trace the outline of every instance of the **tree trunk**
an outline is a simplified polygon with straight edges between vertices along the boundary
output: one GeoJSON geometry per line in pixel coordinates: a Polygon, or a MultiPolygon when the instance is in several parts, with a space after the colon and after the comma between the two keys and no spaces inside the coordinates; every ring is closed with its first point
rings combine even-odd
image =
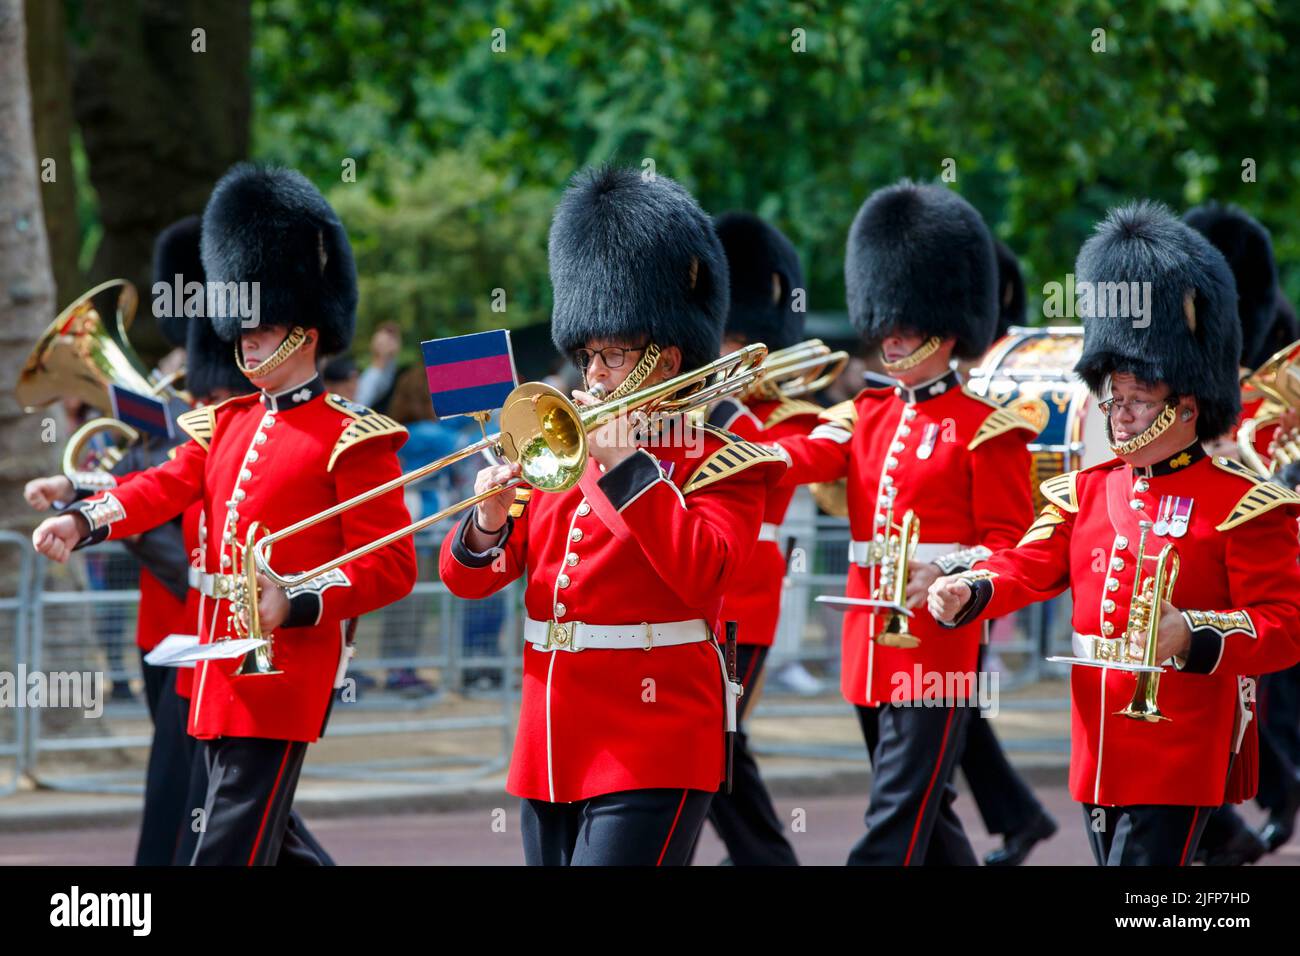
{"type": "Polygon", "coordinates": [[[78,32],[90,38],[74,55],[74,109],[88,157],[90,177],[97,193],[103,233],[89,276],[91,283],[122,277],[133,280],[141,291],[139,322],[132,328],[131,341],[146,360],[155,359],[167,348],[157,331],[149,307],[151,249],[157,233],[177,219],[201,212],[216,181],[232,164],[248,156],[251,119],[251,16],[247,0],[213,4],[207,0],[121,0],[84,5],[78,32]],[[195,51],[195,30],[202,30],[206,52],[195,51]]]}
{"type": "Polygon", "coordinates": [[[72,89],[68,34],[64,3],[59,0],[25,0],[26,44],[32,107],[32,116],[41,195],[55,286],[55,302],[60,306],[66,305],[88,286],[78,263],[81,235],[77,212],[76,180],[72,160],[72,89]]]}
{"type": "MultiPolygon", "coordinates": [[[[0,0],[0,382],[4,383],[0,398],[0,529],[28,530],[36,524],[34,513],[25,504],[20,492],[26,479],[55,471],[56,435],[41,426],[43,415],[25,415],[11,391],[34,341],[55,314],[53,280],[42,210],[26,60],[23,0],[0,0]]],[[[18,548],[0,542],[0,594],[12,594],[12,576],[17,566],[18,548]]]]}

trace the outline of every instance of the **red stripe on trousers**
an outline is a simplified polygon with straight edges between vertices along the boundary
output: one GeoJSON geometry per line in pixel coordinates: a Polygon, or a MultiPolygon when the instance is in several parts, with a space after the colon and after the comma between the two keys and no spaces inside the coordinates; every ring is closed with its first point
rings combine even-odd
{"type": "Polygon", "coordinates": [[[1185,866],[1193,835],[1195,831],[1200,808],[1195,808],[1192,821],[1180,859],[1179,866],[1185,866]]]}
{"type": "Polygon", "coordinates": [[[955,708],[950,708],[939,753],[935,767],[923,798],[903,865],[909,867],[911,858],[918,836],[924,813],[941,767],[952,720],[955,712],[955,708]]]}
{"type": "Polygon", "coordinates": [[[268,817],[282,778],[292,744],[291,742],[286,744],[286,749],[279,768],[263,814],[247,865],[253,867],[256,854],[264,834],[268,817]]]}
{"type": "Polygon", "coordinates": [[[686,799],[689,790],[684,789],[681,800],[668,835],[662,848],[656,863],[656,867],[661,866],[664,857],[670,843],[686,799]]]}

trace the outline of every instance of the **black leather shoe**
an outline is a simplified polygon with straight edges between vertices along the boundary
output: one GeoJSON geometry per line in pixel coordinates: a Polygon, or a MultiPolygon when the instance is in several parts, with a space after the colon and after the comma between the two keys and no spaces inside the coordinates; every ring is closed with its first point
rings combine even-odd
{"type": "Polygon", "coordinates": [[[1022,864],[1036,844],[1054,835],[1058,829],[1056,821],[1049,815],[1044,813],[1032,824],[1023,830],[1005,837],[1003,846],[987,854],[983,861],[986,866],[1017,866],[1022,864]]]}
{"type": "Polygon", "coordinates": [[[1247,827],[1243,827],[1214,852],[1210,853],[1205,861],[1208,866],[1238,866],[1256,863],[1267,851],[1267,847],[1259,835],[1247,827]]]}
{"type": "Polygon", "coordinates": [[[1271,813],[1266,823],[1260,830],[1260,836],[1267,848],[1268,852],[1274,852],[1290,841],[1294,833],[1296,816],[1300,809],[1300,779],[1293,779],[1291,787],[1287,791],[1285,803],[1283,807],[1271,813]]]}

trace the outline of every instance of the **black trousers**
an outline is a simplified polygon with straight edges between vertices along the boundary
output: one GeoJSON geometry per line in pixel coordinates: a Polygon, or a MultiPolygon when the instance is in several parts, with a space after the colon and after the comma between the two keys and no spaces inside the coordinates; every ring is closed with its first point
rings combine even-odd
{"type": "Polygon", "coordinates": [[[1089,841],[1097,864],[1101,866],[1181,866],[1190,864],[1206,824],[1215,808],[1166,805],[1141,805],[1106,807],[1084,803],[1083,808],[1089,841]]]}
{"type": "MultiPolygon", "coordinates": [[[[990,835],[1011,835],[1025,830],[1047,812],[1029,787],[1011,765],[994,732],[991,721],[981,718],[975,707],[968,724],[965,747],[960,760],[960,765],[987,831],[990,835]]],[[[980,645],[979,670],[984,670],[986,645],[980,645]]]]}
{"type": "Polygon", "coordinates": [[[1258,803],[1271,813],[1280,812],[1286,805],[1290,795],[1300,783],[1300,664],[1289,669],[1265,675],[1261,678],[1259,699],[1260,739],[1258,803]]]}
{"type": "Polygon", "coordinates": [[[760,774],[757,762],[749,748],[742,722],[752,702],[751,693],[759,683],[769,647],[742,644],[737,647],[737,676],[746,690],[738,705],[738,731],[734,737],[732,793],[727,794],[725,786],[716,793],[708,811],[708,819],[724,843],[732,864],[748,866],[774,865],[795,866],[798,862],[760,774]]]}
{"type": "Polygon", "coordinates": [[[196,742],[187,732],[189,701],[176,693],[177,669],[143,664],[147,688],[151,687],[151,672],[163,672],[156,675],[158,687],[156,699],[151,689],[149,695],[154,721],[154,734],[147,765],[142,823],[135,861],[136,866],[168,866],[174,861],[182,836],[196,742]]]}
{"type": "Polygon", "coordinates": [[[291,807],[307,744],[277,740],[232,737],[200,742],[192,768],[182,835],[174,862],[180,865],[333,865],[333,861],[291,807]]]}
{"type": "Polygon", "coordinates": [[[528,799],[522,802],[521,814],[525,863],[530,866],[685,866],[702,826],[713,794],[707,791],[684,789],[639,789],[606,794],[567,804],[528,799]]]}
{"type": "Polygon", "coordinates": [[[971,710],[970,706],[908,707],[886,704],[875,708],[858,706],[856,710],[872,765],[873,777],[869,803],[865,816],[867,832],[853,847],[846,862],[850,865],[977,865],[975,855],[952,805],[956,792],[951,781],[962,751],[971,710]]]}

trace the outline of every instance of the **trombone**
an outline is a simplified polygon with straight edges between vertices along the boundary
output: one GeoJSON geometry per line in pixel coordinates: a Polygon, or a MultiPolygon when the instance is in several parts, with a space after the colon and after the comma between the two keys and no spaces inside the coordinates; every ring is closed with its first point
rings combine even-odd
{"type": "Polygon", "coordinates": [[[825,388],[839,376],[851,358],[846,351],[833,351],[819,339],[810,339],[803,342],[768,354],[760,369],[761,375],[749,393],[755,398],[786,399],[813,394],[825,388]]]}
{"type": "Polygon", "coordinates": [[[243,548],[244,581],[232,602],[244,607],[247,623],[236,632],[243,636],[267,640],[254,659],[246,656],[237,673],[272,673],[270,635],[263,635],[256,617],[258,571],[279,586],[288,588],[309,581],[444,520],[504,491],[524,483],[544,492],[562,492],[576,485],[587,467],[588,432],[637,410],[651,421],[680,415],[751,387],[761,373],[760,364],[768,353],[765,345],[753,344],[698,368],[619,399],[579,408],[557,389],[540,381],[521,384],[508,395],[500,413],[501,431],[272,533],[257,521],[250,526],[243,548]],[[521,467],[521,474],[303,572],[285,575],[274,570],[270,562],[274,545],[313,526],[426,477],[457,462],[488,449],[521,467]]]}

